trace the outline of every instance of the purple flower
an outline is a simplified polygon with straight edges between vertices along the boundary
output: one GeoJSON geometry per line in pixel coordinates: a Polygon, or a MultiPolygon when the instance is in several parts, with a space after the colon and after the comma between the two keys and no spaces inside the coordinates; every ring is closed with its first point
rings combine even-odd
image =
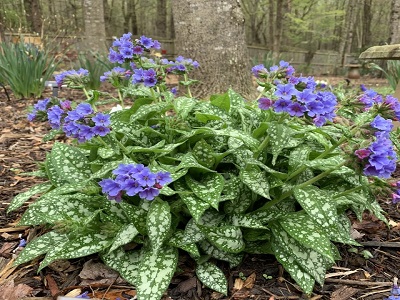
{"type": "Polygon", "coordinates": [[[360,159],[362,159],[366,158],[371,154],[371,150],[367,149],[363,148],[365,149],[359,149],[355,151],[355,155],[360,159]]]}
{"type": "Polygon", "coordinates": [[[294,102],[289,105],[287,111],[288,112],[290,116],[295,116],[300,117],[304,115],[304,112],[306,112],[306,108],[299,103],[298,102],[294,102]]]}
{"type": "Polygon", "coordinates": [[[137,181],[143,186],[153,186],[156,182],[156,175],[150,171],[148,170],[142,170],[137,176],[137,181]]]}
{"type": "Polygon", "coordinates": [[[128,179],[124,182],[123,187],[123,188],[128,196],[133,196],[143,191],[143,188],[139,181],[132,179],[128,179]]]}
{"type": "Polygon", "coordinates": [[[155,197],[159,195],[159,189],[151,187],[148,187],[143,190],[144,191],[139,192],[140,199],[141,198],[147,200],[153,200],[155,197]]]}
{"type": "Polygon", "coordinates": [[[154,69],[149,69],[144,71],[143,72],[143,82],[145,86],[150,87],[154,86],[157,82],[156,73],[154,69]]]}
{"type": "Polygon", "coordinates": [[[47,110],[47,106],[50,102],[50,98],[45,98],[47,99],[39,100],[34,106],[34,110],[39,111],[45,111],[47,110]]]}
{"type": "Polygon", "coordinates": [[[368,158],[368,162],[365,166],[363,171],[365,175],[370,176],[376,176],[382,178],[389,178],[396,168],[397,155],[393,148],[392,142],[386,137],[382,136],[377,138],[368,148],[372,153],[368,158]]]}
{"type": "Polygon", "coordinates": [[[392,193],[392,203],[395,204],[400,203],[400,190],[398,190],[394,193],[392,193]]]}
{"type": "Polygon", "coordinates": [[[87,291],[83,293],[75,297],[75,298],[90,299],[90,297],[88,295],[88,291],[87,291]]]}
{"type": "Polygon", "coordinates": [[[154,43],[152,39],[145,36],[141,36],[139,40],[142,46],[143,46],[147,49],[149,49],[153,47],[154,45],[154,43]]]}
{"type": "Polygon", "coordinates": [[[306,103],[316,100],[317,96],[317,95],[314,94],[311,89],[305,89],[301,92],[297,92],[296,95],[296,97],[299,102],[306,103]]]}
{"type": "Polygon", "coordinates": [[[327,119],[323,116],[318,115],[313,119],[313,124],[314,122],[315,126],[320,127],[324,125],[326,123],[327,119]]]}
{"type": "Polygon", "coordinates": [[[171,176],[169,172],[159,172],[155,174],[156,178],[156,182],[162,186],[163,186],[172,182],[172,180],[171,176]]]}
{"type": "Polygon", "coordinates": [[[97,113],[93,118],[92,116],[92,121],[95,122],[95,125],[102,126],[109,126],[110,124],[110,115],[101,113],[97,113]]]}
{"type": "Polygon", "coordinates": [[[120,49],[120,53],[123,57],[124,59],[128,59],[132,58],[134,53],[132,48],[130,47],[121,47],[120,49]]]}
{"type": "Polygon", "coordinates": [[[102,136],[106,136],[110,131],[110,128],[105,126],[94,125],[96,126],[92,127],[92,132],[96,135],[102,136]]]}
{"type": "Polygon", "coordinates": [[[27,243],[25,239],[21,239],[17,247],[25,247],[27,243]]]}
{"type": "Polygon", "coordinates": [[[137,46],[133,47],[133,54],[138,55],[142,55],[144,51],[144,49],[140,46],[137,46]]]}
{"type": "Polygon", "coordinates": [[[281,99],[288,100],[290,100],[292,97],[297,91],[294,86],[294,85],[289,83],[287,84],[279,84],[277,85],[277,89],[274,94],[281,99]]]}
{"type": "Polygon", "coordinates": [[[272,100],[268,98],[263,97],[258,100],[258,107],[263,110],[267,110],[273,105],[273,101],[272,100]]]}
{"type": "Polygon", "coordinates": [[[279,99],[273,103],[273,107],[275,112],[288,112],[288,106],[293,103],[291,102],[293,101],[283,99],[279,99]]]}
{"type": "Polygon", "coordinates": [[[387,120],[382,117],[379,115],[377,115],[371,123],[370,122],[371,127],[382,131],[389,132],[391,131],[393,127],[392,120],[387,120]]]}
{"type": "Polygon", "coordinates": [[[78,115],[82,117],[88,116],[89,115],[93,113],[93,109],[89,103],[80,103],[76,108],[75,110],[78,115]]]}
{"type": "Polygon", "coordinates": [[[319,101],[311,101],[307,103],[305,105],[308,111],[307,110],[307,115],[311,117],[315,117],[316,115],[320,115],[325,113],[324,104],[319,101]]]}
{"type": "Polygon", "coordinates": [[[102,188],[102,192],[111,196],[117,196],[122,190],[122,189],[121,185],[112,179],[103,179],[98,183],[102,188]]]}
{"type": "Polygon", "coordinates": [[[258,78],[259,76],[260,78],[260,74],[267,74],[268,72],[268,71],[263,64],[258,64],[260,65],[257,65],[252,68],[252,72],[254,76],[258,78]]]}
{"type": "Polygon", "coordinates": [[[53,129],[59,129],[61,125],[61,119],[64,112],[59,106],[52,106],[47,112],[49,123],[53,129]]]}

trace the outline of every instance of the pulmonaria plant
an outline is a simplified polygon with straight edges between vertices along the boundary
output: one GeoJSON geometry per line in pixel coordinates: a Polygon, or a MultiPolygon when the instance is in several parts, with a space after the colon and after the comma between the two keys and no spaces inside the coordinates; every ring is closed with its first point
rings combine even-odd
{"type": "Polygon", "coordinates": [[[48,121],[52,130],[47,138],[63,133],[73,141],[66,143],[56,141],[37,174],[48,180],[15,197],[9,207],[9,211],[15,210],[36,194],[41,195],[24,213],[19,225],[47,225],[49,232],[29,242],[16,260],[17,266],[42,255],[39,271],[55,260],[75,258],[98,253],[103,261],[136,287],[138,300],[160,299],[177,269],[178,255],[185,255],[194,261],[198,279],[207,286],[223,294],[228,294],[226,277],[214,260],[224,261],[233,268],[239,265],[245,253],[273,254],[306,293],[311,293],[316,282],[323,285],[326,271],[340,258],[334,242],[357,245],[350,235],[350,224],[346,211],[351,210],[361,219],[365,210],[372,212],[380,219],[386,221],[374,195],[378,192],[398,200],[398,188],[385,181],[395,169],[397,133],[393,131],[389,119],[398,108],[393,96],[382,100],[373,93],[343,98],[340,93],[317,84],[312,77],[296,76],[294,67],[283,61],[269,69],[260,64],[252,69],[261,87],[259,101],[248,101],[232,90],[220,95],[211,95],[208,102],[191,97],[189,73],[199,67],[197,61],[179,56],[173,61],[158,56],[159,42],[143,36],[135,40],[130,33],[113,42],[109,56],[110,61],[121,65],[102,75],[101,80],[111,82],[117,93],[107,93],[86,89],[83,71],[68,72],[60,77],[72,87],[83,89],[87,98],[71,102],[57,98],[38,101],[28,117],[30,121],[48,121]],[[180,96],[165,82],[168,74],[180,75],[180,96]],[[119,109],[106,110],[101,102],[119,102],[119,109]],[[367,97],[375,99],[366,106],[367,97]]]}

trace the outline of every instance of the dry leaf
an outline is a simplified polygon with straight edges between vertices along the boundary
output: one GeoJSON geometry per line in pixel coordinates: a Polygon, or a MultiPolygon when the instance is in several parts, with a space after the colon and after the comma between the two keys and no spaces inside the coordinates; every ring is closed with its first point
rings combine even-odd
{"type": "Polygon", "coordinates": [[[252,273],[252,274],[248,276],[244,283],[244,287],[248,288],[249,289],[253,288],[256,278],[256,274],[254,273],[252,273]]]}
{"type": "Polygon", "coordinates": [[[25,284],[19,284],[16,286],[14,286],[14,281],[10,280],[2,286],[0,286],[0,290],[1,292],[0,296],[0,300],[19,300],[25,297],[30,295],[33,289],[34,288],[32,288],[25,284]]]}
{"type": "Polygon", "coordinates": [[[242,289],[244,285],[244,281],[240,278],[236,278],[234,283],[234,287],[232,287],[236,290],[240,290],[242,289]]]}

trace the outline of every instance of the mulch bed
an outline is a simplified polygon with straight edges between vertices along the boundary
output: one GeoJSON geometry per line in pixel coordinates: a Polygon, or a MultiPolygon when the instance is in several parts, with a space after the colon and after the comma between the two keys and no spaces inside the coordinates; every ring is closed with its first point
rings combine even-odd
{"type": "MultiPolygon", "coordinates": [[[[42,143],[42,138],[50,129],[45,123],[29,123],[26,119],[27,108],[37,101],[32,99],[24,100],[16,100],[13,96],[9,102],[4,92],[0,92],[0,300],[14,300],[18,299],[45,300],[55,299],[59,295],[75,296],[85,291],[93,298],[114,300],[118,298],[123,299],[134,299],[135,290],[115,273],[104,266],[96,256],[66,261],[57,261],[38,273],[38,259],[15,268],[11,265],[21,248],[17,246],[22,238],[29,240],[42,233],[43,227],[15,227],[26,206],[7,215],[6,208],[13,197],[40,182],[40,179],[23,175],[22,173],[37,170],[37,163],[44,160],[46,152],[51,150],[52,142],[42,143]]],[[[342,260],[329,270],[323,287],[317,286],[309,298],[301,292],[282,267],[271,255],[247,255],[242,264],[233,270],[229,270],[227,264],[221,263],[220,267],[225,270],[229,284],[229,296],[227,297],[206,288],[196,279],[194,272],[194,264],[189,257],[183,257],[179,263],[180,272],[174,277],[169,289],[165,294],[165,299],[270,299],[332,299],[336,300],[355,299],[382,299],[388,296],[394,277],[400,277],[400,208],[390,203],[390,199],[379,199],[390,223],[389,229],[374,217],[366,214],[363,222],[359,222],[351,215],[354,233],[363,247],[355,248],[339,245],[342,260]],[[372,254],[372,258],[364,259],[365,250],[372,254]]],[[[386,84],[381,80],[373,80],[366,85],[373,87],[379,84],[386,84]]],[[[60,97],[75,97],[71,92],[61,91],[60,97]]],[[[51,91],[46,91],[43,97],[50,96],[51,91]]]]}

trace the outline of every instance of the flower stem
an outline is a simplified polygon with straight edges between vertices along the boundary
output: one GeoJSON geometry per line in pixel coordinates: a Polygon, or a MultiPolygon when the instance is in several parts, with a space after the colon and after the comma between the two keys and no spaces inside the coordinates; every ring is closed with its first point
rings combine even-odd
{"type": "Polygon", "coordinates": [[[118,97],[122,108],[124,109],[124,104],[122,96],[120,89],[118,89],[118,97]]]}
{"type": "MultiPolygon", "coordinates": [[[[185,86],[187,87],[187,91],[189,99],[190,98],[192,98],[192,96],[189,85],[185,86]]],[[[184,75],[184,81],[186,82],[188,81],[188,77],[186,73],[184,75]]]]}
{"type": "Polygon", "coordinates": [[[254,153],[253,157],[256,159],[258,158],[261,153],[267,145],[269,141],[269,135],[266,136],[266,137],[254,153]]]}

